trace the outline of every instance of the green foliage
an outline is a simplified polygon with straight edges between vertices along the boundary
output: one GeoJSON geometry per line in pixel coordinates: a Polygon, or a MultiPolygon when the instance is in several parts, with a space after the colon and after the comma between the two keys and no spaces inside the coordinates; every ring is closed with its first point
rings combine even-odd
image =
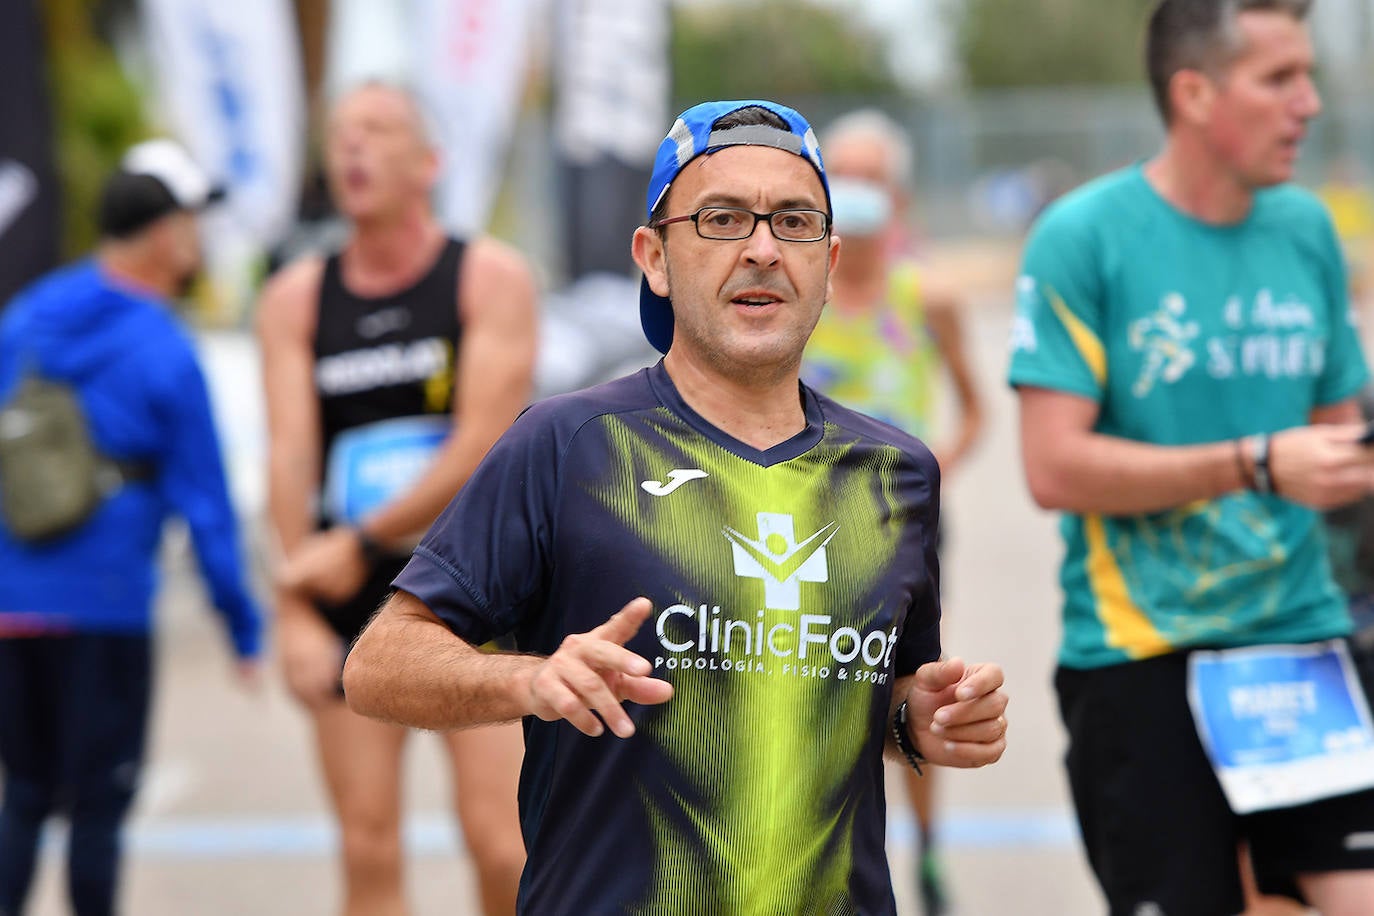
{"type": "Polygon", "coordinates": [[[783,99],[820,94],[870,94],[895,92],[897,87],[888,67],[881,39],[835,9],[800,0],[760,0],[756,2],[723,2],[712,6],[674,9],[673,40],[674,95],[690,104],[704,99],[759,98],[783,99]]]}
{"type": "Polygon", "coordinates": [[[968,84],[974,88],[1135,83],[1143,80],[1143,40],[1145,25],[1154,0],[966,0],[959,30],[960,54],[968,84]]]}
{"type": "Polygon", "coordinates": [[[127,147],[147,135],[138,90],[129,82],[110,47],[97,36],[94,21],[96,3],[91,0],[46,0],[47,50],[52,95],[57,161],[63,205],[63,256],[68,259],[83,254],[96,242],[95,213],[100,186],[127,147]]]}

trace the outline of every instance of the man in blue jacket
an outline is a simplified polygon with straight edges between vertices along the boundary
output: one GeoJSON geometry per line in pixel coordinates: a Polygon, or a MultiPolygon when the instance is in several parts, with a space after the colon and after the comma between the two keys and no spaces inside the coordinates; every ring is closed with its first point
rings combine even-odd
{"type": "Polygon", "coordinates": [[[214,197],[209,183],[184,150],[167,140],[133,146],[103,189],[98,218],[102,238],[92,257],[44,276],[0,312],[0,406],[9,401],[28,373],[69,386],[80,403],[92,443],[107,459],[141,470],[110,491],[85,521],[65,534],[37,540],[19,537],[0,517],[0,764],[4,774],[3,806],[0,810],[0,915],[18,916],[30,886],[41,825],[49,814],[61,812],[70,818],[69,891],[76,914],[106,914],[114,910],[121,826],[139,781],[150,698],[152,605],[157,583],[156,559],[164,519],[174,512],[186,520],[202,571],[245,680],[251,679],[261,642],[261,615],[246,586],[237,521],[229,500],[205,382],[190,339],[174,316],[168,302],[184,290],[201,265],[195,213],[214,197]]]}

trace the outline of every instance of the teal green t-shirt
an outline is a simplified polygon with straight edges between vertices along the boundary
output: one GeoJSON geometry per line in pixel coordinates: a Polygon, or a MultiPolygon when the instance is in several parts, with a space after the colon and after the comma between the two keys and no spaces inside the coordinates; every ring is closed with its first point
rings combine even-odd
{"type": "MultiPolygon", "coordinates": [[[[1099,178],[1060,200],[1041,217],[1027,242],[1012,334],[1010,383],[1078,394],[1099,403],[1097,433],[1167,446],[1214,442],[1306,424],[1312,408],[1344,400],[1358,391],[1368,374],[1353,325],[1340,250],[1324,208],[1311,194],[1289,184],[1260,191],[1246,220],[1226,227],[1202,223],[1176,210],[1154,191],[1138,165],[1099,178]]],[[[1157,513],[1118,517],[1065,513],[1060,527],[1067,546],[1060,577],[1065,601],[1061,664],[1089,669],[1197,646],[1222,647],[1317,640],[1349,632],[1346,604],[1333,582],[1318,514],[1280,497],[1239,492],[1157,513]]]]}

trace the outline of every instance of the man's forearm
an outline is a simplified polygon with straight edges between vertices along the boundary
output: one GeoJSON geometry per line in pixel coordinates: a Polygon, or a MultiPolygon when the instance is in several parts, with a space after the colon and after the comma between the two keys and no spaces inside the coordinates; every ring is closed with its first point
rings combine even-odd
{"type": "Polygon", "coordinates": [[[306,459],[296,451],[274,446],[269,456],[268,475],[268,518],[277,539],[277,545],[283,553],[290,553],[313,529],[309,495],[318,490],[318,478],[305,472],[306,459]]]}
{"type": "Polygon", "coordinates": [[[1244,488],[1249,474],[1253,474],[1253,455],[1233,441],[1187,446],[1160,446],[1094,433],[1081,433],[1055,444],[1053,453],[1035,465],[1028,465],[1028,476],[1033,496],[1040,507],[1084,514],[1126,515],[1163,511],[1244,488]]]}
{"type": "Polygon", "coordinates": [[[446,730],[515,720],[531,713],[529,681],[542,659],[536,656],[483,652],[456,637],[414,597],[398,591],[362,634],[348,656],[342,679],[349,706],[359,714],[416,728],[446,730]]]}

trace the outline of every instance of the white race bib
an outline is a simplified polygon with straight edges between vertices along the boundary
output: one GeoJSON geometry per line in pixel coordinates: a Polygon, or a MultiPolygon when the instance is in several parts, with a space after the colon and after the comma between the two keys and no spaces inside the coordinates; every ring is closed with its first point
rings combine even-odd
{"type": "Polygon", "coordinates": [[[1202,743],[1214,767],[1232,810],[1239,814],[1294,805],[1374,787],[1374,734],[1368,705],[1343,640],[1311,644],[1250,647],[1221,651],[1195,651],[1189,658],[1188,698],[1202,743]]]}
{"type": "Polygon", "coordinates": [[[324,493],[324,510],[328,519],[333,523],[353,524],[409,487],[425,472],[437,451],[452,429],[451,419],[445,416],[419,416],[382,421],[346,430],[335,438],[327,458],[324,493]]]}

